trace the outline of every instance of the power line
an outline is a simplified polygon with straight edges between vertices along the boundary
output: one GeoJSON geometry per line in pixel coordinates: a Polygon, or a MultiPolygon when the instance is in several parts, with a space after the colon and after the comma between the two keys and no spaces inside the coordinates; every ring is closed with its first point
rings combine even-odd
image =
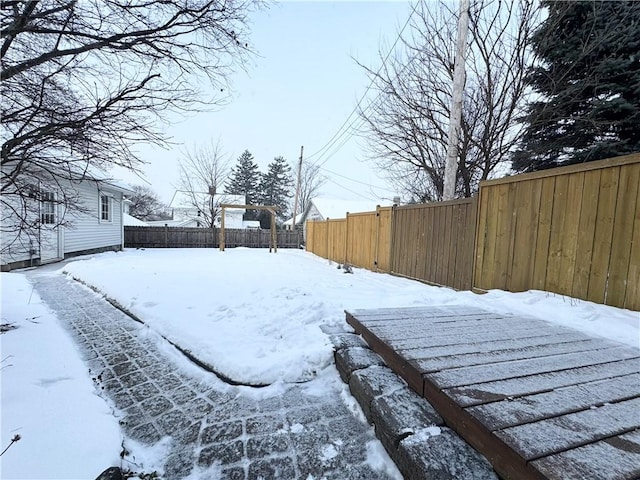
{"type": "Polygon", "coordinates": [[[367,200],[376,200],[378,199],[373,196],[375,195],[367,196],[366,196],[343,185],[339,183],[332,179],[328,179],[330,182],[347,191],[351,193],[367,200]]]}
{"type": "MultiPolygon", "coordinates": [[[[336,143],[344,136],[355,123],[356,119],[344,130],[343,129],[360,107],[367,94],[373,85],[377,76],[385,65],[391,54],[394,50],[397,44],[401,38],[413,15],[416,11],[416,7],[419,1],[414,6],[412,3],[412,10],[393,44],[367,87],[354,108],[341,125],[336,132],[325,145],[311,155],[307,156],[307,161],[319,155],[321,157],[336,143]]],[[[329,158],[337,152],[346,143],[346,139],[338,149],[334,150],[332,154],[327,157],[321,165],[327,162],[329,158]]],[[[312,163],[317,166],[319,159],[312,163]]],[[[372,105],[373,101],[367,106],[367,110],[372,105]]],[[[347,140],[353,136],[351,133],[347,140]]]]}
{"type": "Polygon", "coordinates": [[[360,184],[369,187],[373,189],[383,190],[392,193],[396,193],[396,191],[385,187],[381,187],[348,177],[323,167],[318,167],[322,170],[333,175],[343,178],[352,182],[360,184]]]}

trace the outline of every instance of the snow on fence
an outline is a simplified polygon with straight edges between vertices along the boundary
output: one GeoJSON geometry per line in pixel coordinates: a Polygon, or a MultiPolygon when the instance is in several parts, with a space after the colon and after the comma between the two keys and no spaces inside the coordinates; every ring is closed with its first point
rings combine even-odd
{"type": "Polygon", "coordinates": [[[391,273],[462,290],[504,289],[510,291],[543,290],[619,307],[640,311],[640,153],[621,157],[481,182],[478,198],[388,208],[370,212],[346,215],[346,219],[307,222],[307,250],[325,258],[377,271],[391,273]]]}
{"type": "MultiPolygon", "coordinates": [[[[219,228],[214,229],[193,227],[172,227],[124,226],[125,248],[219,248],[219,228]]],[[[270,244],[270,231],[254,229],[225,229],[225,244],[227,248],[239,247],[268,248],[270,244]]],[[[277,247],[282,248],[299,248],[301,244],[301,234],[297,231],[277,231],[277,247]]]]}

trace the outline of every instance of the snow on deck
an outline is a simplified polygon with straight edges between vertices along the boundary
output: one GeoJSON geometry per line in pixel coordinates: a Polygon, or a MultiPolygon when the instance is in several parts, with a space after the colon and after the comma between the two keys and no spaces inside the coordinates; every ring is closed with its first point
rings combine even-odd
{"type": "Polygon", "coordinates": [[[626,345],[538,319],[517,315],[491,313],[472,306],[453,305],[442,307],[422,307],[347,311],[347,320],[408,384],[431,403],[450,426],[487,457],[501,477],[521,479],[638,478],[640,470],[640,350],[626,345]]]}

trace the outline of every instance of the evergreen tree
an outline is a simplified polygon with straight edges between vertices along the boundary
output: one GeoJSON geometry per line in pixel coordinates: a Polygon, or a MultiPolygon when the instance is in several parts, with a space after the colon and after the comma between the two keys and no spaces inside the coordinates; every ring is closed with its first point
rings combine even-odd
{"type": "MultiPolygon", "coordinates": [[[[278,156],[269,164],[267,173],[261,176],[260,185],[260,200],[263,205],[273,205],[278,207],[277,218],[281,221],[288,219],[288,209],[289,199],[292,195],[293,180],[290,166],[282,156],[278,156]]],[[[270,221],[270,214],[264,211],[260,216],[261,224],[263,228],[267,228],[270,221]]]]}
{"type": "MultiPolygon", "coordinates": [[[[256,204],[260,203],[259,186],[261,175],[259,171],[258,166],[254,161],[253,156],[247,149],[238,157],[237,166],[233,168],[225,187],[228,194],[245,195],[247,204],[256,204]]],[[[253,210],[248,210],[244,216],[244,220],[253,220],[257,218],[257,211],[253,210]]]]}
{"type": "Polygon", "coordinates": [[[513,168],[519,171],[532,171],[560,165],[590,161],[640,151],[640,1],[554,1],[546,0],[542,3],[549,9],[549,15],[532,37],[534,51],[538,58],[528,77],[530,86],[541,98],[529,104],[525,120],[527,125],[520,150],[513,157],[513,168]]]}

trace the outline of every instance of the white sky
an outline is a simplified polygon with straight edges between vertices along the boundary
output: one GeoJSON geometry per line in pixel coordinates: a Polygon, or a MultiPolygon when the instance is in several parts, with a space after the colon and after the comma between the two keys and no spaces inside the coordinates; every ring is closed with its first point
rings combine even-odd
{"type": "MultiPolygon", "coordinates": [[[[173,142],[191,147],[197,144],[219,139],[224,151],[230,155],[234,166],[238,156],[247,148],[263,172],[275,156],[283,155],[290,163],[295,163],[304,144],[305,159],[324,148],[350,115],[369,84],[369,79],[353,58],[376,69],[380,66],[379,46],[392,44],[412,11],[409,1],[392,1],[312,2],[286,2],[273,5],[270,9],[253,14],[250,41],[259,54],[244,71],[240,71],[231,78],[234,94],[230,104],[214,112],[200,113],[175,123],[166,130],[173,142]]],[[[323,174],[330,179],[321,191],[322,195],[345,199],[391,199],[395,193],[381,178],[373,165],[365,161],[365,145],[361,138],[346,135],[322,154],[309,159],[323,165],[323,174]]],[[[180,153],[184,147],[177,146],[167,150],[149,147],[137,149],[143,159],[150,163],[144,169],[149,186],[166,202],[170,201],[176,186],[180,153]]],[[[139,179],[118,171],[117,176],[132,184],[144,183],[139,179]]]]}

